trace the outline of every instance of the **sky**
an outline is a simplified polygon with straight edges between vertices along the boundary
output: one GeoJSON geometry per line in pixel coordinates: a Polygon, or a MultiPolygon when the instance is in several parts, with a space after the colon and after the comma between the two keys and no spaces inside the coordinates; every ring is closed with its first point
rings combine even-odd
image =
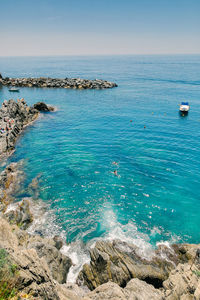
{"type": "Polygon", "coordinates": [[[39,56],[43,55],[47,56],[60,55],[98,55],[133,54],[189,54],[191,53],[200,54],[200,0],[0,0],[0,56],[39,56]]]}

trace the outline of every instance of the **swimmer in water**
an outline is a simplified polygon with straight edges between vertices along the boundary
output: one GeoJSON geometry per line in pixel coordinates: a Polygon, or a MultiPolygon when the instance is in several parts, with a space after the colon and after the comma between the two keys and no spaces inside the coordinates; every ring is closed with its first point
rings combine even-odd
{"type": "Polygon", "coordinates": [[[117,170],[113,170],[115,171],[113,172],[115,176],[118,176],[117,170]]]}
{"type": "Polygon", "coordinates": [[[118,165],[118,163],[114,161],[114,162],[111,163],[114,165],[118,165]]]}

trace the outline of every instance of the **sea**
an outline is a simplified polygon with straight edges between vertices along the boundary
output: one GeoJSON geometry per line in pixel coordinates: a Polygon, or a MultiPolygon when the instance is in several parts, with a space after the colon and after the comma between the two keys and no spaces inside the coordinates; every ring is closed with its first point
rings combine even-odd
{"type": "Polygon", "coordinates": [[[93,90],[85,90],[50,88],[20,88],[20,93],[10,93],[7,87],[0,87],[0,102],[10,99],[25,98],[29,106],[41,100],[56,107],[56,112],[43,114],[33,124],[26,128],[17,142],[15,153],[6,161],[2,161],[1,168],[10,163],[22,160],[25,179],[21,189],[16,195],[16,203],[25,197],[32,197],[37,217],[30,229],[33,233],[48,235],[60,234],[67,242],[62,251],[72,258],[75,265],[71,270],[68,279],[74,281],[83,263],[89,261],[88,249],[99,239],[112,240],[116,238],[137,245],[145,254],[161,243],[200,243],[200,85],[200,55],[154,55],[144,56],[136,55],[134,56],[71,56],[49,57],[0,57],[0,73],[6,77],[40,77],[100,79],[116,82],[119,86],[113,89],[93,90]],[[188,101],[190,105],[190,112],[185,116],[179,115],[179,104],[183,101],[188,101]],[[34,178],[36,185],[31,188],[31,183],[34,178]]]}

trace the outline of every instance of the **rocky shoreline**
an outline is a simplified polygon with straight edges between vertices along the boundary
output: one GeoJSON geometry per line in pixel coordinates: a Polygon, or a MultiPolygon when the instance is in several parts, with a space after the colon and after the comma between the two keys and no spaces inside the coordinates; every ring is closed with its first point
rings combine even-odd
{"type": "Polygon", "coordinates": [[[0,111],[0,157],[3,155],[9,155],[14,150],[14,146],[17,139],[20,134],[25,127],[33,122],[39,115],[40,111],[46,112],[55,110],[53,107],[49,107],[44,103],[40,102],[36,103],[33,107],[29,107],[26,103],[23,98],[16,101],[12,100],[5,100],[2,104],[0,111]]]}
{"type": "MultiPolygon", "coordinates": [[[[27,186],[33,193],[34,197],[26,197],[16,201],[15,194],[22,189],[24,180],[23,161],[15,163],[9,164],[0,174],[0,299],[25,299],[96,300],[140,300],[157,299],[180,300],[200,299],[200,245],[176,244],[169,246],[161,245],[147,257],[141,254],[140,250],[137,246],[117,240],[113,241],[97,241],[95,247],[89,249],[90,263],[84,265],[78,276],[76,284],[66,283],[69,271],[74,262],[62,252],[62,248],[66,245],[64,240],[58,236],[47,237],[40,234],[31,234],[27,231],[34,222],[34,202],[37,197],[37,183],[39,175],[27,186]]],[[[16,140],[24,128],[39,117],[40,111],[49,112],[54,109],[43,103],[37,103],[32,107],[27,106],[23,98],[16,102],[12,100],[4,101],[0,113],[1,131],[0,143],[1,154],[8,155],[14,150],[16,140]]]]}
{"type": "Polygon", "coordinates": [[[11,87],[29,87],[50,88],[56,88],[77,89],[105,89],[117,87],[117,84],[115,83],[104,80],[98,79],[90,80],[78,78],[64,78],[66,79],[39,77],[41,78],[12,78],[6,77],[4,78],[0,73],[0,85],[11,87]]]}

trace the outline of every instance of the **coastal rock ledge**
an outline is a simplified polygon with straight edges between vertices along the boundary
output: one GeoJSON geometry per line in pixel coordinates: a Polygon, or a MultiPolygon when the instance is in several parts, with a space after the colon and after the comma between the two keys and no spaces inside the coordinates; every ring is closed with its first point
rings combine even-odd
{"type": "Polygon", "coordinates": [[[46,103],[40,102],[36,103],[33,107],[28,106],[23,98],[17,100],[17,102],[11,99],[7,101],[7,100],[4,101],[0,109],[0,156],[7,155],[11,154],[15,147],[15,143],[18,137],[24,128],[32,122],[38,118],[40,112],[49,112],[54,110],[54,108],[45,104],[46,103]]]}
{"type": "Polygon", "coordinates": [[[0,73],[0,85],[2,85],[12,87],[29,87],[50,88],[67,88],[72,89],[70,88],[77,89],[105,89],[110,88],[117,87],[117,84],[115,83],[104,80],[96,79],[92,80],[76,78],[64,78],[66,79],[39,77],[41,78],[12,78],[6,77],[4,78],[0,73]]]}

